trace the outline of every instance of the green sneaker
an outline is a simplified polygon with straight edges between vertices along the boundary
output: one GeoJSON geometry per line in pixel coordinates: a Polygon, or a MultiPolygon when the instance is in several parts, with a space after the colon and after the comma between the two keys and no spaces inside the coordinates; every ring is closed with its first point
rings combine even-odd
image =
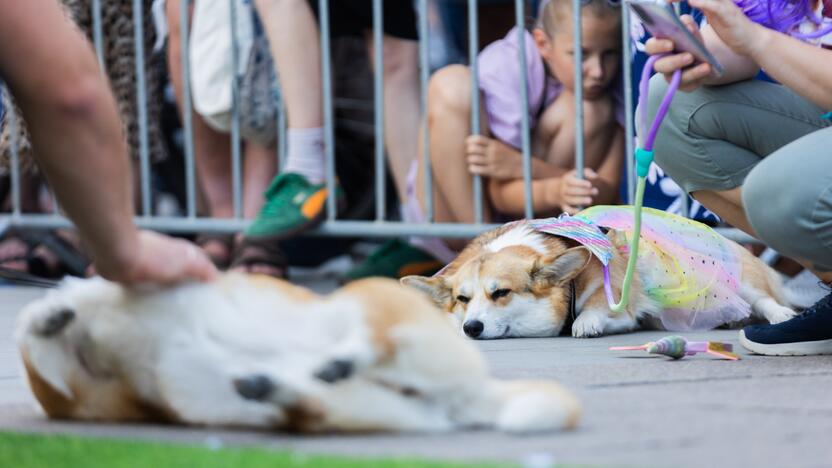
{"type": "Polygon", "coordinates": [[[345,276],[348,281],[371,277],[379,277],[399,278],[410,275],[418,275],[429,276],[440,270],[444,265],[444,263],[425,252],[399,239],[394,239],[385,243],[374,252],[362,263],[348,271],[345,276]]]}
{"type": "MultiPolygon", "coordinates": [[[[255,239],[263,239],[278,240],[290,237],[312,228],[321,222],[326,216],[325,208],[327,196],[327,189],[324,183],[316,184],[310,183],[305,176],[295,173],[281,173],[274,179],[264,195],[266,200],[258,215],[245,232],[245,236],[255,239]]],[[[336,197],[344,197],[340,187],[336,186],[336,197]]]]}

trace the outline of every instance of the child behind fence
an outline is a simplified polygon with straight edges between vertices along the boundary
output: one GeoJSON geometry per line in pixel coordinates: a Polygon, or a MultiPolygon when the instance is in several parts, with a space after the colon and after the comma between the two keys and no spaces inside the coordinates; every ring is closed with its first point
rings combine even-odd
{"type": "MultiPolygon", "coordinates": [[[[584,171],[582,179],[575,172],[575,85],[573,63],[574,44],[571,0],[552,0],[541,5],[536,24],[531,32],[525,32],[526,76],[529,104],[525,109],[521,94],[518,30],[514,28],[503,38],[485,48],[478,56],[478,75],[482,117],[480,135],[472,135],[470,124],[471,68],[454,64],[437,72],[431,80],[429,91],[429,141],[433,173],[433,200],[437,222],[474,222],[472,174],[483,176],[486,195],[483,222],[498,222],[523,216],[525,199],[522,164],[522,113],[528,113],[531,135],[533,209],[536,216],[549,216],[564,212],[573,213],[588,205],[610,203],[617,201],[624,149],[623,112],[618,85],[621,39],[620,7],[609,0],[588,0],[582,6],[584,143],[584,171]]],[[[424,220],[423,175],[420,171],[412,189],[418,198],[411,197],[406,208],[413,222],[424,220]]],[[[412,243],[443,261],[455,255],[445,244],[434,240],[415,238],[412,243]]]]}

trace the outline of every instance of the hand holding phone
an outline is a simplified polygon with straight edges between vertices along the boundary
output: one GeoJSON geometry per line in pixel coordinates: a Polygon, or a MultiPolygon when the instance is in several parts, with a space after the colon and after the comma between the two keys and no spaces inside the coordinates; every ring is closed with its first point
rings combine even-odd
{"type": "Polygon", "coordinates": [[[683,69],[681,90],[688,91],[698,88],[707,77],[720,76],[723,72],[723,67],[704,45],[700,31],[694,20],[689,15],[677,16],[672,6],[662,0],[625,0],[629,7],[642,21],[645,27],[653,36],[646,44],[646,52],[650,55],[668,54],[667,56],[657,61],[655,65],[656,71],[669,77],[678,69],[683,69]]]}

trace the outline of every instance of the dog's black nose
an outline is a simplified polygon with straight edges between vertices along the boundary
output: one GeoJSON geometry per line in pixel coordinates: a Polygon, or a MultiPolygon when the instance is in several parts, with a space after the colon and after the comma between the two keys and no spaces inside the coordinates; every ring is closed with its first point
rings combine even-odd
{"type": "Polygon", "coordinates": [[[234,379],[233,384],[238,394],[248,400],[263,401],[271,394],[275,387],[274,382],[268,377],[262,374],[258,374],[245,377],[234,379]]]}
{"type": "Polygon", "coordinates": [[[463,330],[466,335],[472,338],[475,338],[480,336],[484,329],[484,325],[481,321],[477,320],[473,320],[467,321],[463,324],[463,330]]]}

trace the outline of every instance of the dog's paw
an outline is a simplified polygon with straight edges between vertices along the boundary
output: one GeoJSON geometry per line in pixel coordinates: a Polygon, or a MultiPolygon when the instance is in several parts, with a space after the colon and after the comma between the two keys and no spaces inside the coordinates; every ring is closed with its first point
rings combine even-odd
{"type": "Polygon", "coordinates": [[[600,313],[588,311],[580,314],[576,319],[572,327],[572,336],[578,338],[595,338],[603,335],[606,322],[606,317],[600,313]]]}
{"type": "Polygon", "coordinates": [[[55,304],[51,307],[45,308],[34,316],[31,325],[31,331],[35,334],[44,337],[51,337],[57,335],[67,327],[75,318],[76,314],[73,309],[60,305],[55,304]]]}
{"type": "Polygon", "coordinates": [[[325,364],[321,369],[317,371],[314,375],[318,379],[328,383],[334,383],[338,381],[346,379],[352,376],[355,370],[353,361],[342,359],[335,359],[325,364]]]}
{"type": "Polygon", "coordinates": [[[761,315],[767,321],[772,324],[776,324],[790,319],[797,315],[795,311],[788,307],[780,304],[770,297],[763,297],[755,302],[752,306],[757,315],[761,315]]]}
{"type": "Polygon", "coordinates": [[[55,335],[62,331],[76,316],[75,311],[68,308],[59,308],[61,309],[54,310],[39,323],[38,323],[35,331],[39,334],[46,337],[55,335]]]}
{"type": "Polygon", "coordinates": [[[782,305],[772,306],[771,305],[765,313],[765,316],[769,323],[774,324],[780,323],[788,320],[792,318],[796,315],[796,312],[790,308],[782,305]]]}

